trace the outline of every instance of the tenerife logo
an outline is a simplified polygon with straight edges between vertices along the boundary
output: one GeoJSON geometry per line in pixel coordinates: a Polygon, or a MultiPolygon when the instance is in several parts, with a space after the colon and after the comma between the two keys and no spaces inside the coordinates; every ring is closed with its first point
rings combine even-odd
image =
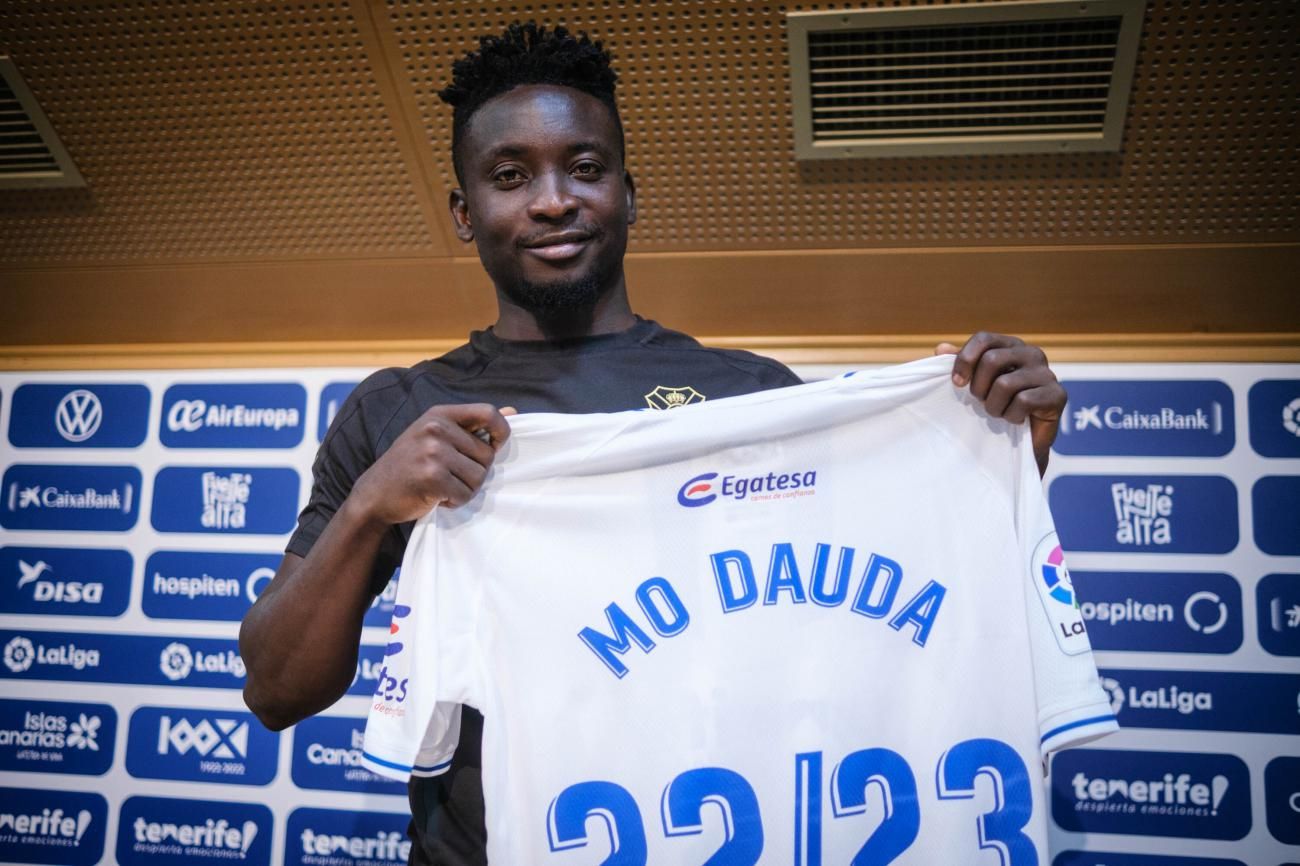
{"type": "Polygon", "coordinates": [[[133,467],[53,465],[49,466],[16,464],[5,471],[3,484],[4,492],[3,506],[0,510],[0,523],[12,529],[126,530],[135,524],[141,473],[133,467]]]}
{"type": "Polygon", "coordinates": [[[404,815],[308,808],[299,808],[289,815],[286,833],[285,866],[380,866],[384,864],[405,864],[410,856],[411,843],[406,837],[405,829],[410,817],[404,815]]]}
{"type": "Polygon", "coordinates": [[[103,419],[103,409],[98,397],[92,392],[81,388],[68,393],[58,403],[55,414],[55,423],[58,433],[66,440],[73,443],[82,442],[94,435],[98,430],[103,419]]]}
{"type": "Polygon", "coordinates": [[[103,774],[111,764],[116,715],[108,705],[21,700],[0,700],[0,769],[66,773],[103,774]]]}
{"type": "Polygon", "coordinates": [[[1251,828],[1249,778],[1245,764],[1234,756],[1218,754],[1075,749],[1056,754],[1052,767],[1052,810],[1054,819],[1064,829],[1072,831],[1220,839],[1242,839],[1251,828]]]}
{"type": "Polygon", "coordinates": [[[1059,647],[1064,654],[1075,655],[1090,649],[1084,622],[1079,610],[1070,576],[1056,533],[1052,532],[1039,541],[1031,559],[1031,572],[1046,614],[1052,625],[1052,630],[1059,647]]]}
{"type": "Polygon", "coordinates": [[[246,533],[280,534],[293,528],[296,516],[299,481],[297,471],[286,467],[186,467],[163,467],[155,479],[151,522],[159,532],[246,533]]]}
{"type": "Polygon", "coordinates": [[[213,861],[264,865],[269,862],[271,815],[267,807],[255,804],[189,800],[135,796],[122,803],[116,852],[118,861],[123,866],[142,864],[190,864],[213,861]]]}
{"type": "Polygon", "coordinates": [[[1239,647],[1242,640],[1241,588],[1230,575],[1212,573],[1080,572],[1080,583],[1086,590],[1079,599],[1080,612],[1088,625],[1094,649],[1140,651],[1228,653],[1239,647]]]}
{"type": "Polygon", "coordinates": [[[720,497],[729,498],[733,500],[769,501],[815,495],[817,470],[806,470],[779,474],[770,471],[767,475],[747,477],[732,475],[721,476],[715,472],[704,473],[687,480],[677,491],[677,502],[684,507],[700,507],[711,503],[720,497]]]}
{"type": "Polygon", "coordinates": [[[276,772],[279,736],[263,727],[250,713],[164,707],[140,707],[131,717],[127,746],[127,770],[134,777],[261,785],[269,784],[276,772]]]}
{"type": "Polygon", "coordinates": [[[188,384],[169,387],[164,395],[160,438],[165,446],[173,448],[288,448],[298,444],[303,436],[306,394],[302,386],[290,383],[270,384],[188,384]]]}
{"type": "Polygon", "coordinates": [[[294,727],[294,751],[291,770],[293,782],[299,787],[313,789],[400,794],[405,791],[405,784],[375,775],[364,767],[362,758],[366,718],[356,718],[316,716],[304,720],[294,727]]]}
{"type": "Polygon", "coordinates": [[[1089,455],[1180,456],[1222,456],[1231,450],[1235,441],[1232,390],[1226,383],[1219,381],[1170,380],[1166,381],[1068,381],[1064,383],[1071,395],[1072,409],[1063,415],[1061,429],[1063,436],[1055,445],[1060,453],[1089,455]]]}
{"type": "Polygon", "coordinates": [[[0,788],[0,858],[11,863],[59,864],[63,866],[86,866],[99,862],[102,855],[108,804],[97,794],[25,788],[0,788]]]}
{"type": "Polygon", "coordinates": [[[658,386],[644,396],[648,407],[657,410],[673,409],[697,403],[703,402],[708,398],[690,386],[678,387],[658,386]]]}
{"type": "Polygon", "coordinates": [[[46,668],[70,668],[76,671],[98,667],[100,663],[100,655],[98,650],[81,648],[70,642],[64,645],[48,646],[43,643],[35,643],[28,637],[18,634],[6,644],[3,653],[3,658],[6,668],[16,674],[27,672],[35,665],[46,668]]]}
{"type": "Polygon", "coordinates": [[[150,395],[147,387],[136,384],[23,384],[15,391],[8,438],[17,447],[64,448],[100,448],[107,447],[130,448],[140,445],[146,437],[150,395]]]}

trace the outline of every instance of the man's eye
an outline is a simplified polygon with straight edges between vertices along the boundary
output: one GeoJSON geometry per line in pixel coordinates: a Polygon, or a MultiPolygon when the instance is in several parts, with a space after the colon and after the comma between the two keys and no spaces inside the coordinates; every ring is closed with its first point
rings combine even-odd
{"type": "Polygon", "coordinates": [[[516,169],[512,168],[505,168],[493,174],[492,178],[495,183],[502,184],[512,184],[521,181],[523,177],[522,173],[516,169]]]}
{"type": "Polygon", "coordinates": [[[600,175],[602,168],[598,163],[590,162],[582,162],[573,167],[573,173],[580,177],[594,177],[600,175]]]}

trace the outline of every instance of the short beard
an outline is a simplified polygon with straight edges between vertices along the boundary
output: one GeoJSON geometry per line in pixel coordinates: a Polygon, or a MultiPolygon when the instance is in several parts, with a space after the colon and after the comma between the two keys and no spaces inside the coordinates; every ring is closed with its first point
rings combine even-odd
{"type": "Polygon", "coordinates": [[[545,283],[535,283],[524,279],[505,288],[505,294],[511,301],[535,316],[544,319],[552,319],[585,311],[591,311],[605,292],[600,278],[594,273],[579,278],[545,283]]]}

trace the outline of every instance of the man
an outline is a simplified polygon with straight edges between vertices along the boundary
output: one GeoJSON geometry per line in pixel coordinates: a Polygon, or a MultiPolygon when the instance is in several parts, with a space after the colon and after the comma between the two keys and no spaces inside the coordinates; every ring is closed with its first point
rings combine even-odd
{"type": "MultiPolygon", "coordinates": [[[[501,411],[604,412],[656,406],[656,394],[678,393],[682,402],[727,397],[799,383],[786,367],[748,353],[711,349],[632,314],[622,267],[629,225],[635,221],[635,186],[624,164],[624,137],[614,95],[616,76],[599,42],[532,25],[514,25],[453,65],[453,83],[439,95],[453,107],[453,161],[459,186],[449,197],[458,237],[476,242],[480,258],[495,287],[500,315],[493,326],[446,356],[405,370],[381,370],[359,385],[337,415],[316,459],[313,490],[276,577],[244,619],[239,642],[248,671],[244,699],[269,728],[281,729],[333,704],[352,683],[364,613],[399,563],[414,521],[436,506],[459,507],[474,497],[509,429],[501,411]]],[[[937,351],[955,352],[954,381],[969,386],[993,416],[1030,423],[1040,470],[1044,466],[1066,398],[1040,351],[1013,338],[980,333],[959,350],[944,343],[937,351]]],[[[486,862],[480,766],[481,716],[466,708],[453,765],[444,776],[411,781],[412,863],[463,864],[486,862]]]]}

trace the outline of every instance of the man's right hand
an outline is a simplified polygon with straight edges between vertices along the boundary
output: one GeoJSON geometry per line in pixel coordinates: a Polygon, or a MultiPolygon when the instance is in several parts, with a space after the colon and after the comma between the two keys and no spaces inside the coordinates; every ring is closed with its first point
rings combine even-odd
{"type": "Polygon", "coordinates": [[[470,501],[480,488],[497,451],[510,435],[504,415],[513,414],[512,408],[499,411],[486,403],[433,407],[403,432],[386,452],[360,476],[305,558],[286,553],[275,577],[245,616],[240,630],[240,649],[247,671],[244,700],[266,726],[279,730],[329,706],[345,693],[353,680],[363,620],[373,597],[369,586],[382,540],[394,524],[417,520],[436,506],[456,507],[470,501]]]}
{"type": "Polygon", "coordinates": [[[436,506],[461,506],[473,498],[483,481],[496,453],[508,438],[510,429],[503,415],[515,414],[511,407],[500,411],[488,404],[461,404],[432,407],[397,438],[383,456],[359,477],[349,497],[363,514],[386,526],[417,520],[436,506]]]}

